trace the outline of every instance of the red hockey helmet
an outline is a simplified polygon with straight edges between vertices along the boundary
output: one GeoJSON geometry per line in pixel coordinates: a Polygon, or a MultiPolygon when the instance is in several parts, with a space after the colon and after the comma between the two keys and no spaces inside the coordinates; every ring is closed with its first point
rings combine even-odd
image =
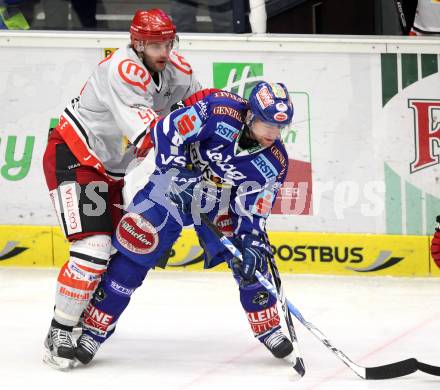
{"type": "Polygon", "coordinates": [[[133,18],[130,28],[130,36],[132,45],[134,41],[164,41],[173,40],[176,35],[176,28],[168,15],[162,9],[151,9],[149,10],[137,10],[133,18]]]}

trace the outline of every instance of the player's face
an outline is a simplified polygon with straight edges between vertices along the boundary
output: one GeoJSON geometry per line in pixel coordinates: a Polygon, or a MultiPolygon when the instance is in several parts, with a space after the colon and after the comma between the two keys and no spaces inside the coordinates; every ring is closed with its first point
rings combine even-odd
{"type": "Polygon", "coordinates": [[[170,40],[171,41],[155,42],[144,42],[144,60],[148,68],[155,72],[159,72],[164,70],[169,60],[169,56],[172,49],[174,41],[170,40]]]}
{"type": "Polygon", "coordinates": [[[258,119],[254,119],[250,127],[251,135],[260,145],[264,147],[268,147],[272,145],[275,141],[275,140],[280,138],[281,131],[281,127],[279,126],[264,122],[258,119]]]}

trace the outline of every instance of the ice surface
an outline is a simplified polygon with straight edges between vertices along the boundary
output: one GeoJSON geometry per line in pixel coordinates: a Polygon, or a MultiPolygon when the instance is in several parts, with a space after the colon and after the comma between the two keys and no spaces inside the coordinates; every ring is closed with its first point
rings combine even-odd
{"type": "MultiPolygon", "coordinates": [[[[440,379],[419,372],[403,378],[383,381],[367,381],[360,379],[298,322],[294,321],[307,370],[304,378],[292,383],[288,378],[291,368],[276,359],[252,336],[248,323],[239,303],[237,285],[228,273],[152,271],[140,289],[134,294],[130,305],[120,320],[115,335],[104,344],[91,364],[68,372],[58,372],[44,365],[41,360],[43,341],[50,323],[57,269],[37,269],[0,268],[0,389],[57,388],[64,390],[83,388],[98,389],[219,389],[272,390],[295,389],[339,390],[376,389],[416,390],[440,388],[440,379]]],[[[299,276],[281,275],[286,294],[308,320],[313,323],[340,349],[358,364],[366,366],[380,365],[411,357],[440,366],[440,281],[435,279],[299,276]]]]}

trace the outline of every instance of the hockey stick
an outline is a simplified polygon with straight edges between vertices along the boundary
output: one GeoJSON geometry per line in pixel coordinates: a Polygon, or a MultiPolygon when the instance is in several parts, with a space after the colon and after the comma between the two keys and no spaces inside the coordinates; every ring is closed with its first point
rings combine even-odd
{"type": "Polygon", "coordinates": [[[305,367],[301,352],[300,351],[298,341],[294,327],[290,312],[287,306],[283,288],[281,284],[281,280],[278,269],[276,265],[273,252],[271,247],[266,232],[265,238],[266,244],[270,250],[269,259],[269,264],[274,280],[277,291],[278,298],[281,304],[284,315],[285,320],[293,347],[296,358],[294,366],[294,369],[298,374],[302,378],[305,374],[305,367]]]}
{"type": "Polygon", "coordinates": [[[427,364],[420,362],[418,362],[418,368],[419,370],[428,374],[436,376],[440,376],[440,367],[427,364]]]}
{"type": "Polygon", "coordinates": [[[406,35],[408,32],[408,28],[405,15],[403,9],[402,3],[400,0],[396,0],[394,1],[395,3],[396,9],[399,16],[400,25],[402,30],[403,35],[406,35]]]}
{"type": "MultiPolygon", "coordinates": [[[[385,365],[374,367],[364,367],[356,364],[332,344],[322,332],[311,323],[306,320],[295,306],[286,298],[285,301],[290,312],[317,338],[343,362],[348,367],[362,379],[389,379],[408,375],[418,370],[418,361],[413,358],[408,359],[385,365]]],[[[236,257],[242,260],[242,254],[227,237],[223,235],[205,214],[201,213],[201,218],[206,227],[217,236],[222,244],[236,257]]],[[[273,285],[257,270],[255,275],[259,281],[273,296],[277,297],[277,292],[273,285]]]]}

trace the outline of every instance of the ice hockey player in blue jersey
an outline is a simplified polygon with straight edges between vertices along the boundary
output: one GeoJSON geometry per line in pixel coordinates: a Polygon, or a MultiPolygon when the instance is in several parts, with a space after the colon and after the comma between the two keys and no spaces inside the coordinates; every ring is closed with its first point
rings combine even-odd
{"type": "Polygon", "coordinates": [[[194,225],[201,245],[205,252],[205,267],[210,268],[226,260],[239,284],[240,301],[255,336],[278,358],[284,358],[293,351],[291,341],[282,333],[275,298],[271,296],[255,277],[255,269],[270,279],[267,261],[269,243],[265,230],[266,220],[270,213],[277,193],[287,175],[288,157],[280,136],[280,131],[292,121],[293,107],[284,84],[260,82],[253,88],[248,102],[237,95],[224,91],[215,92],[191,106],[178,109],[159,121],[153,131],[156,168],[145,187],[137,193],[119,224],[112,240],[117,251],[85,312],[80,346],[76,350],[76,358],[84,364],[89,363],[102,343],[114,332],[117,320],[127,306],[134,291],[141,285],[149,270],[166,264],[172,246],[178,238],[183,226],[194,225]],[[201,211],[219,225],[228,227],[227,231],[243,254],[243,262],[238,262],[200,220],[201,211]]]}

